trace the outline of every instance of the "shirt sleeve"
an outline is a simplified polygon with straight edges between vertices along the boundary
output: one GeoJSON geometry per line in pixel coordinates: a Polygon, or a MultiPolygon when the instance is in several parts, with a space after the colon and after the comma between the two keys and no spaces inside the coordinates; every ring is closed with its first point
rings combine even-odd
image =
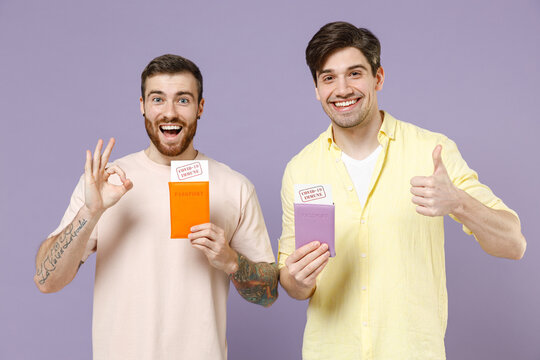
{"type": "Polygon", "coordinates": [[[257,262],[275,263],[275,258],[271,246],[267,230],[261,208],[254,187],[250,185],[250,189],[247,192],[246,201],[241,210],[239,223],[231,239],[231,247],[245,256],[252,261],[257,262]]]}
{"type": "MultiPolygon", "coordinates": [[[[48,236],[49,238],[58,234],[68,225],[72,222],[77,214],[84,204],[84,174],[80,179],[73,192],[71,197],[70,202],[58,227],[48,236]]],[[[84,262],[92,253],[96,251],[97,241],[97,232],[98,226],[96,225],[93,230],[87,243],[85,251],[81,260],[84,262]]]]}
{"type": "MultiPolygon", "coordinates": [[[[486,206],[493,209],[507,211],[511,213],[519,219],[517,213],[504,204],[502,200],[495,196],[489,187],[479,182],[478,175],[474,170],[470,169],[458,150],[457,145],[451,140],[446,138],[442,145],[443,146],[442,153],[443,162],[454,185],[460,189],[465,191],[471,196],[486,206]]],[[[470,229],[463,225],[463,231],[469,235],[473,234],[470,229]]],[[[455,220],[461,223],[454,215],[449,215],[455,220]]]]}
{"type": "Polygon", "coordinates": [[[282,217],[282,234],[279,241],[278,260],[280,270],[285,264],[287,257],[295,251],[295,245],[294,212],[294,207],[293,203],[294,199],[294,182],[292,177],[290,163],[285,170],[282,181],[281,195],[282,209],[283,214],[282,217]]]}

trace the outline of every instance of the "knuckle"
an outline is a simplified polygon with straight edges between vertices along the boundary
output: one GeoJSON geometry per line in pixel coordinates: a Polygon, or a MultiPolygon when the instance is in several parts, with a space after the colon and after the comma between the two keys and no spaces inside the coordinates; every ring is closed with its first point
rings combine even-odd
{"type": "Polygon", "coordinates": [[[296,280],[298,280],[300,277],[299,273],[298,268],[293,266],[293,267],[290,268],[290,273],[292,277],[296,280]]]}
{"type": "Polygon", "coordinates": [[[289,256],[285,261],[285,266],[286,266],[289,271],[291,266],[291,261],[289,256]]]}

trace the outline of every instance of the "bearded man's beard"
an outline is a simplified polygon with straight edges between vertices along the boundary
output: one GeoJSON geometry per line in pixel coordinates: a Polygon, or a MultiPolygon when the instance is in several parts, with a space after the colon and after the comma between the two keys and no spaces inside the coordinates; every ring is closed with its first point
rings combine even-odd
{"type": "Polygon", "coordinates": [[[154,124],[144,115],[146,131],[151,141],[160,153],[169,157],[174,157],[183,153],[188,147],[192,141],[196,133],[197,125],[197,119],[190,127],[184,122],[177,118],[169,119],[154,124]],[[183,127],[180,132],[181,139],[179,143],[172,145],[164,144],[160,142],[159,134],[160,130],[159,126],[164,123],[171,124],[178,124],[183,127]]]}

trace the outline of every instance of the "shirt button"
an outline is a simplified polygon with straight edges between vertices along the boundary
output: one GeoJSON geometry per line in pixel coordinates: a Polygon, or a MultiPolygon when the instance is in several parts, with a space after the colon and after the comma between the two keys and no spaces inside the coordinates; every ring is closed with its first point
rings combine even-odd
{"type": "Polygon", "coordinates": [[[353,189],[352,185],[351,187],[350,185],[347,189],[348,191],[352,191],[353,189]]]}
{"type": "Polygon", "coordinates": [[[335,160],[337,164],[340,160],[340,158],[337,158],[335,160]]]}
{"type": "Polygon", "coordinates": [[[367,287],[366,286],[362,286],[362,290],[365,291],[367,290],[367,287]]]}
{"type": "Polygon", "coordinates": [[[364,327],[367,327],[368,323],[364,321],[363,324],[364,327]]]}
{"type": "Polygon", "coordinates": [[[362,258],[366,258],[367,256],[367,254],[363,253],[361,255],[362,258]]]}
{"type": "Polygon", "coordinates": [[[361,219],[360,223],[361,221],[361,224],[365,224],[366,223],[365,219],[361,219]]]}

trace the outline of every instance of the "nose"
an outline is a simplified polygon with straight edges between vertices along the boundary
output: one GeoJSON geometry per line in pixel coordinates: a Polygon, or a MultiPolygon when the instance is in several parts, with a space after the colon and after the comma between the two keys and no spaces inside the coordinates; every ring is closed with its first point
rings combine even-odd
{"type": "Polygon", "coordinates": [[[174,102],[172,101],[167,101],[165,105],[165,107],[163,115],[168,119],[173,119],[178,117],[177,110],[174,102]]]}
{"type": "Polygon", "coordinates": [[[336,82],[335,95],[341,97],[347,97],[353,94],[354,93],[352,88],[345,77],[339,77],[336,82]]]}

